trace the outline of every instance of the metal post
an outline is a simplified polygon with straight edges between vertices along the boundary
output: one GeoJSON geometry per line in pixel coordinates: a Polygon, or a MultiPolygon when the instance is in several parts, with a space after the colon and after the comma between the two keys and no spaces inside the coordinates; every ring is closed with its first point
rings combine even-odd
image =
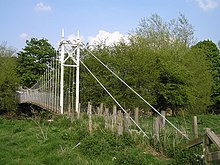
{"type": "Polygon", "coordinates": [[[64,83],[64,52],[65,54],[64,49],[64,42],[63,44],[64,38],[64,29],[62,29],[62,33],[61,46],[61,54],[60,58],[61,68],[60,83],[60,113],[63,114],[63,101],[64,93],[63,89],[64,83]]]}
{"type": "Polygon", "coordinates": [[[79,113],[79,71],[80,67],[79,69],[80,61],[80,42],[79,31],[78,33],[77,44],[77,48],[76,63],[76,102],[75,109],[76,107],[76,112],[79,113]]]}

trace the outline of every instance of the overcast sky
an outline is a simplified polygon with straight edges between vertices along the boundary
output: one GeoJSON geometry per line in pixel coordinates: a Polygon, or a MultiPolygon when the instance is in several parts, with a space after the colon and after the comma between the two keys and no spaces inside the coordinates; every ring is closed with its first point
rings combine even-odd
{"type": "Polygon", "coordinates": [[[108,38],[108,44],[118,39],[127,34],[137,27],[142,18],[148,18],[153,14],[157,14],[162,17],[162,19],[166,21],[177,18],[180,13],[186,16],[186,17],[193,26],[195,30],[195,37],[200,41],[209,39],[216,43],[220,40],[220,0],[0,0],[0,42],[6,41],[8,46],[12,46],[20,50],[25,46],[25,40],[35,37],[39,39],[43,37],[48,39],[51,44],[56,48],[61,36],[61,31],[63,27],[65,30],[65,37],[70,38],[76,36],[78,29],[84,42],[93,42],[98,39],[99,40],[108,38]]]}

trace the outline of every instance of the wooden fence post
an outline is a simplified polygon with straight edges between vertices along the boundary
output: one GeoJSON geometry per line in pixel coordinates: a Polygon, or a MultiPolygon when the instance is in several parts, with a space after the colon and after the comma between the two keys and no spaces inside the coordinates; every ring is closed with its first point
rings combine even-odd
{"type": "Polygon", "coordinates": [[[97,116],[100,117],[101,116],[100,113],[100,107],[97,107],[97,116]]]}
{"type": "Polygon", "coordinates": [[[139,123],[139,108],[137,108],[139,107],[135,108],[135,121],[138,125],[139,123]]]}
{"type": "Polygon", "coordinates": [[[114,132],[116,130],[117,122],[117,107],[115,104],[113,107],[112,121],[112,131],[114,132]]]}
{"type": "Polygon", "coordinates": [[[192,127],[193,134],[194,138],[198,138],[198,131],[197,120],[197,116],[193,116],[192,127]]]}
{"type": "Polygon", "coordinates": [[[162,118],[165,117],[166,117],[166,111],[161,111],[161,114],[163,117],[161,117],[161,126],[160,130],[161,128],[164,129],[165,127],[165,122],[166,122],[165,118],[162,118]]]}
{"type": "Polygon", "coordinates": [[[92,133],[92,106],[89,101],[88,108],[88,113],[89,123],[88,121],[89,132],[92,133]]]}
{"type": "Polygon", "coordinates": [[[199,137],[191,141],[187,144],[186,143],[185,148],[190,148],[198,145],[202,143],[203,145],[203,156],[204,164],[212,164],[212,161],[215,165],[215,162],[219,162],[220,160],[220,137],[213,132],[210,128],[205,128],[204,130],[204,134],[199,136],[199,137]],[[211,146],[212,143],[215,147],[214,151],[211,146]]]}
{"type": "Polygon", "coordinates": [[[103,106],[104,108],[103,103],[101,103],[99,108],[100,112],[99,115],[102,116],[103,112],[103,106]]]}
{"type": "Polygon", "coordinates": [[[118,112],[117,121],[118,128],[117,126],[118,131],[118,135],[123,135],[123,119],[122,115],[123,115],[120,109],[118,112]]]}
{"type": "Polygon", "coordinates": [[[108,129],[109,127],[109,108],[105,108],[105,118],[104,116],[105,120],[105,129],[108,129]]]}
{"type": "Polygon", "coordinates": [[[129,133],[127,132],[129,132],[130,124],[130,113],[125,113],[124,116],[124,122],[125,132],[129,133]]]}
{"type": "Polygon", "coordinates": [[[87,116],[89,114],[90,104],[92,103],[88,102],[87,109],[87,116]]]}
{"type": "Polygon", "coordinates": [[[204,161],[205,164],[209,164],[211,163],[207,161],[207,158],[210,152],[210,141],[207,135],[208,132],[211,131],[210,128],[205,128],[204,131],[203,145],[203,149],[204,161]]]}
{"type": "Polygon", "coordinates": [[[153,138],[155,143],[157,143],[159,140],[159,135],[160,127],[160,123],[161,121],[159,117],[155,118],[153,120],[153,138]]]}

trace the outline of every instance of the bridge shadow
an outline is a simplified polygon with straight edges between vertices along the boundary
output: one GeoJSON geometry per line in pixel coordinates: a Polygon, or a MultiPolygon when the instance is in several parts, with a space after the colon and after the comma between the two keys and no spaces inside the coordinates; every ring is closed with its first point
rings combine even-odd
{"type": "Polygon", "coordinates": [[[7,119],[17,119],[19,120],[29,118],[36,118],[36,117],[44,119],[50,119],[53,114],[51,112],[40,107],[39,106],[28,103],[20,103],[19,105],[18,103],[17,109],[13,111],[0,111],[0,116],[7,119]]]}
{"type": "Polygon", "coordinates": [[[18,107],[17,111],[18,115],[29,117],[34,117],[49,118],[53,115],[51,112],[37,105],[29,103],[20,103],[18,106],[18,107]]]}

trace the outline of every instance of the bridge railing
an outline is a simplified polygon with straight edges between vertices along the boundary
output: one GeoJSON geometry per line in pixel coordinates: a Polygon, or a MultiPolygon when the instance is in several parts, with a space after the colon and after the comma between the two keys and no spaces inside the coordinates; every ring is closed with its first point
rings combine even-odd
{"type": "Polygon", "coordinates": [[[23,89],[19,91],[17,91],[17,95],[18,97],[19,103],[31,103],[54,112],[59,113],[59,96],[55,96],[53,93],[48,92],[44,92],[37,90],[27,89],[23,89]]]}
{"type": "Polygon", "coordinates": [[[220,135],[216,135],[210,128],[205,128],[204,130],[204,134],[193,140],[186,144],[185,144],[184,148],[191,148],[196,146],[200,144],[203,144],[203,152],[205,163],[205,164],[209,164],[213,161],[220,161],[220,135]],[[213,144],[217,150],[213,151],[212,152],[211,144],[213,144]]]}

